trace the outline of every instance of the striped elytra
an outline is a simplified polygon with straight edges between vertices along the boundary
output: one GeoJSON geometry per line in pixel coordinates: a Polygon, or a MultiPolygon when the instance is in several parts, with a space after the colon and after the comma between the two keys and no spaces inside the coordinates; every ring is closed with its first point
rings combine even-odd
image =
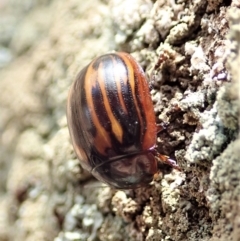
{"type": "Polygon", "coordinates": [[[88,65],[81,70],[71,88],[69,92],[67,110],[68,125],[73,146],[82,166],[89,171],[98,179],[118,189],[133,189],[147,184],[152,181],[154,174],[158,172],[158,163],[156,156],[160,157],[161,162],[177,169],[176,163],[165,156],[158,154],[155,148],[158,129],[155,120],[155,115],[147,81],[142,69],[132,56],[126,53],[119,52],[110,54],[103,55],[95,59],[88,65]]]}

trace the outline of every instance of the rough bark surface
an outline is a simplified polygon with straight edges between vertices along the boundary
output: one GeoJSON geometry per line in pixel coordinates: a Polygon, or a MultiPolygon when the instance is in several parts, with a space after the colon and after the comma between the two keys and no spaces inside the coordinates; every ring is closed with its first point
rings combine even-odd
{"type": "Polygon", "coordinates": [[[168,0],[90,0],[86,1],[70,0],[66,1],[54,0],[0,0],[0,199],[0,241],[69,241],[73,240],[88,241],[155,240],[192,241],[240,241],[240,141],[239,137],[240,27],[240,0],[225,1],[219,0],[172,1],[168,0]],[[93,179],[91,175],[81,168],[71,146],[66,120],[66,101],[69,88],[78,72],[94,57],[114,50],[129,52],[137,59],[146,72],[152,87],[151,93],[155,108],[157,123],[167,123],[167,129],[158,134],[158,152],[170,156],[177,161],[182,171],[174,171],[166,175],[160,175],[147,187],[129,191],[117,191],[105,186],[93,179]]]}

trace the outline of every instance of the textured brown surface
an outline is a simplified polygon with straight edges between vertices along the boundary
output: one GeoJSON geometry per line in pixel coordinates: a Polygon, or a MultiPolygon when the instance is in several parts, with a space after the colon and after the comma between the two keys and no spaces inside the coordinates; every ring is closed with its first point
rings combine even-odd
{"type": "Polygon", "coordinates": [[[206,0],[190,1],[111,0],[67,1],[52,0],[24,1],[17,0],[13,1],[0,0],[0,194],[0,241],[47,241],[84,240],[88,241],[157,240],[189,241],[196,240],[210,241],[240,240],[240,142],[238,138],[239,125],[240,37],[240,6],[239,1],[206,0]],[[70,143],[65,114],[66,100],[69,87],[79,70],[89,62],[93,57],[114,50],[120,50],[132,53],[145,70],[150,79],[155,110],[158,123],[166,122],[167,129],[161,132],[158,139],[158,148],[161,153],[169,155],[178,161],[183,172],[174,171],[166,176],[159,175],[149,187],[127,192],[113,190],[97,182],[80,167],[70,143]]]}

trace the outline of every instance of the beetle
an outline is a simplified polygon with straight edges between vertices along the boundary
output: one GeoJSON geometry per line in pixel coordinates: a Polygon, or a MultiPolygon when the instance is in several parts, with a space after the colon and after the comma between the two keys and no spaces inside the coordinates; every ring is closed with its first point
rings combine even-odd
{"type": "Polygon", "coordinates": [[[83,168],[89,171],[98,179],[117,189],[134,189],[148,184],[153,180],[153,176],[159,171],[163,170],[165,165],[171,168],[179,169],[177,163],[156,151],[157,132],[161,129],[156,123],[153,105],[147,80],[141,67],[130,54],[122,52],[117,52],[100,56],[96,58],[80,71],[69,92],[67,107],[67,118],[70,135],[75,152],[83,168]]]}

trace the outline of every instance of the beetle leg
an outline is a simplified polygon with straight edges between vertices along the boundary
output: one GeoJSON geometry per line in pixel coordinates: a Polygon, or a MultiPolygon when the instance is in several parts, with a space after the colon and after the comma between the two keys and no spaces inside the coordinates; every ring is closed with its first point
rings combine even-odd
{"type": "Polygon", "coordinates": [[[163,125],[165,124],[156,124],[157,128],[157,133],[159,133],[167,128],[163,125]]]}
{"type": "Polygon", "coordinates": [[[175,160],[169,158],[168,156],[160,154],[161,153],[157,153],[157,156],[161,161],[160,160],[161,164],[165,164],[172,167],[173,168],[179,171],[181,171],[180,167],[178,166],[175,160]]]}
{"type": "Polygon", "coordinates": [[[161,133],[160,132],[167,129],[167,125],[169,124],[162,122],[164,123],[158,124],[156,124],[157,128],[157,133],[161,133]]]}

